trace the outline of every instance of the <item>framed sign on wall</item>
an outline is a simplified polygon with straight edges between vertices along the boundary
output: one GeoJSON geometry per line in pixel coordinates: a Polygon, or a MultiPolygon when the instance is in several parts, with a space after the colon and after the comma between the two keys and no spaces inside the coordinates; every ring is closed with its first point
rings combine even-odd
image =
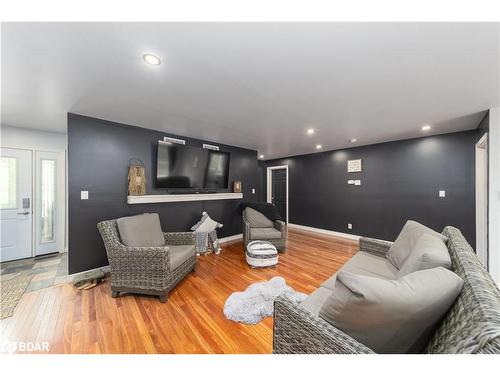
{"type": "Polygon", "coordinates": [[[352,160],[348,160],[347,163],[347,171],[348,173],[357,172],[361,172],[362,170],[362,159],[354,159],[352,160]]]}

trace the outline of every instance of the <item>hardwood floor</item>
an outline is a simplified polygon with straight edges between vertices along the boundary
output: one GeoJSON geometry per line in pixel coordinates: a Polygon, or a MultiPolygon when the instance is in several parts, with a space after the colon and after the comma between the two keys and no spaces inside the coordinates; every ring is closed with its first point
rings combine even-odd
{"type": "Polygon", "coordinates": [[[168,302],[162,305],[156,297],[128,295],[115,299],[111,298],[109,281],[89,291],[79,291],[70,284],[61,285],[25,294],[18,306],[13,317],[1,321],[1,337],[4,342],[48,342],[52,353],[272,353],[272,318],[267,318],[254,326],[231,322],[223,316],[223,305],[231,292],[242,291],[252,283],[267,280],[278,275],[284,277],[289,285],[301,292],[310,293],[354,255],[358,248],[357,242],[336,237],[298,230],[289,230],[287,253],[280,255],[279,264],[275,268],[252,269],[245,263],[242,241],[225,244],[220,255],[199,256],[196,272],[188,276],[171,292],[168,302]]]}

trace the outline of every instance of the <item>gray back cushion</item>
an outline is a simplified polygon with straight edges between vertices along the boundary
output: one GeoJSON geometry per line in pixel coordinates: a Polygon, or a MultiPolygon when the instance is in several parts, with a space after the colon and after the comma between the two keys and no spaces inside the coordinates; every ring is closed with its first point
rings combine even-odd
{"type": "Polygon", "coordinates": [[[328,322],[378,353],[417,353],[422,352],[430,338],[437,324],[452,305],[462,289],[463,283],[462,279],[452,272],[441,267],[411,273],[398,280],[386,280],[342,271],[338,273],[335,288],[322,307],[319,315],[328,322]]]}
{"type": "Polygon", "coordinates": [[[447,242],[447,237],[421,224],[411,220],[408,220],[395,241],[385,256],[398,270],[402,267],[403,263],[410,253],[411,250],[414,246],[421,235],[425,233],[431,234],[440,239],[445,243],[447,242]]]}
{"type": "Polygon", "coordinates": [[[246,207],[245,210],[245,216],[247,220],[252,228],[272,228],[274,223],[270,220],[264,215],[258,211],[250,207],[246,207]]]}
{"type": "Polygon", "coordinates": [[[150,247],[165,246],[165,239],[162,231],[158,214],[154,213],[149,213],[135,216],[125,217],[117,219],[117,224],[122,244],[131,247],[150,247]]]}
{"type": "Polygon", "coordinates": [[[398,273],[398,277],[401,277],[416,271],[438,267],[443,267],[447,269],[451,269],[451,258],[447,248],[443,241],[435,236],[427,233],[420,236],[406,259],[403,263],[398,273]]]}

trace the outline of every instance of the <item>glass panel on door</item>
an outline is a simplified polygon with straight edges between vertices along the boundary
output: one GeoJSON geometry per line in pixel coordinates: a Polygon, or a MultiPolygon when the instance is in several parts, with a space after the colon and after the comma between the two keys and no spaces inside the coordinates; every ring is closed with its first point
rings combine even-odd
{"type": "Polygon", "coordinates": [[[13,209],[17,208],[17,159],[13,157],[8,157],[2,156],[0,159],[0,209],[13,209]]]}
{"type": "Polygon", "coordinates": [[[41,243],[54,241],[55,233],[54,234],[55,226],[55,211],[56,189],[56,160],[42,159],[41,162],[41,234],[41,243]]]}

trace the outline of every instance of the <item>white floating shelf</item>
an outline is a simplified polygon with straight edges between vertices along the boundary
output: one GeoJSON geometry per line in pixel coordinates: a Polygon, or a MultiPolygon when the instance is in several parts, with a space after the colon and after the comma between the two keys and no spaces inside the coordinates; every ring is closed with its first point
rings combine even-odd
{"type": "Polygon", "coordinates": [[[127,197],[127,203],[130,204],[161,203],[172,202],[199,201],[216,200],[239,199],[243,199],[243,193],[212,193],[210,194],[178,194],[156,195],[130,196],[127,197]]]}

